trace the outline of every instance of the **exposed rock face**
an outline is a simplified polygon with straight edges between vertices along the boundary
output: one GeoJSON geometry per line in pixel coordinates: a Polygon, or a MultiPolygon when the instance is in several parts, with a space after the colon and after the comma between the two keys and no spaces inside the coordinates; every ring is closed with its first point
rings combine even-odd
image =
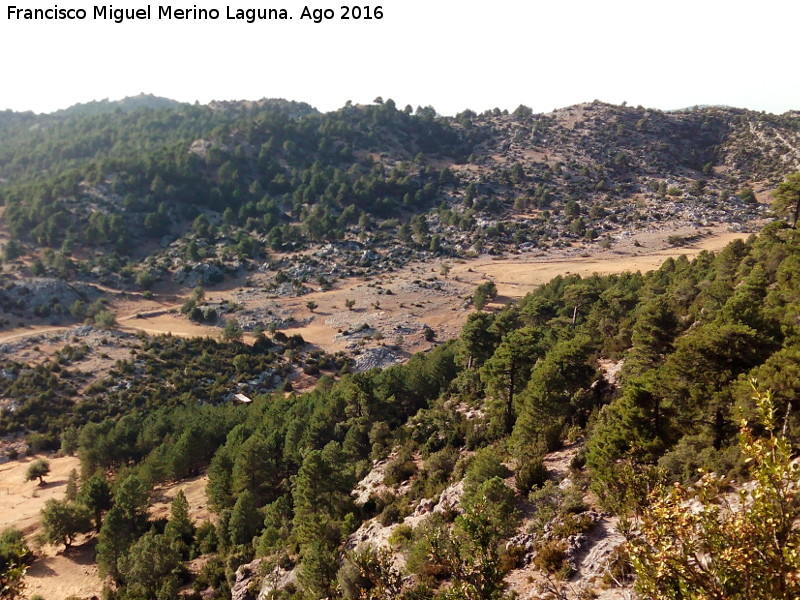
{"type": "Polygon", "coordinates": [[[283,590],[287,590],[296,585],[297,579],[297,574],[294,568],[287,570],[277,566],[265,577],[256,600],[264,600],[271,597],[271,593],[283,590]]]}
{"type": "MultiPolygon", "coordinates": [[[[463,513],[460,503],[463,492],[463,481],[459,481],[447,487],[441,494],[437,500],[431,499],[422,499],[417,505],[413,513],[404,519],[403,524],[416,527],[432,513],[448,511],[452,511],[459,514],[463,513]]],[[[388,539],[397,524],[386,526],[381,525],[377,520],[372,519],[362,524],[356,531],[347,538],[344,548],[353,549],[363,544],[379,547],[385,547],[388,543],[388,539]]],[[[382,482],[384,468],[387,461],[377,464],[373,471],[379,473],[382,482]]],[[[369,487],[364,483],[369,480],[370,474],[358,486],[365,486],[361,490],[361,495],[369,487]]]]}
{"type": "Polygon", "coordinates": [[[385,347],[379,347],[375,348],[369,348],[364,350],[356,357],[353,371],[358,372],[364,372],[376,368],[385,368],[397,364],[403,360],[402,356],[395,353],[385,347]]]}
{"type": "Polygon", "coordinates": [[[386,466],[396,455],[392,455],[385,459],[374,463],[372,468],[368,474],[357,484],[352,493],[354,497],[354,501],[357,505],[362,506],[367,502],[370,496],[375,494],[386,487],[383,484],[386,466]]]}
{"type": "Polygon", "coordinates": [[[224,278],[224,273],[217,265],[211,264],[200,263],[187,270],[180,270],[175,273],[175,281],[180,284],[189,287],[194,287],[200,285],[208,286],[221,282],[224,278]]]}
{"type": "Polygon", "coordinates": [[[235,581],[231,589],[231,596],[232,600],[255,600],[255,596],[252,589],[252,585],[259,572],[259,568],[263,559],[256,559],[255,561],[241,566],[236,570],[235,581]]]}
{"type": "Polygon", "coordinates": [[[287,589],[295,585],[297,580],[296,572],[294,568],[288,570],[276,565],[265,577],[260,573],[266,564],[264,559],[258,559],[239,567],[236,572],[236,578],[231,590],[231,600],[263,600],[269,597],[272,593],[287,589]]]}
{"type": "Polygon", "coordinates": [[[577,569],[583,579],[592,580],[603,575],[614,557],[620,545],[626,540],[616,529],[616,520],[604,520],[597,525],[595,529],[589,532],[590,547],[583,557],[578,556],[577,569]]]}
{"type": "Polygon", "coordinates": [[[38,307],[46,307],[50,310],[56,310],[54,306],[59,305],[64,312],[68,311],[70,307],[77,299],[89,303],[97,299],[101,292],[95,287],[89,284],[81,283],[71,284],[61,279],[49,278],[31,278],[24,280],[10,282],[4,289],[0,289],[0,306],[7,309],[16,308],[23,308],[27,310],[34,310],[38,307]]]}

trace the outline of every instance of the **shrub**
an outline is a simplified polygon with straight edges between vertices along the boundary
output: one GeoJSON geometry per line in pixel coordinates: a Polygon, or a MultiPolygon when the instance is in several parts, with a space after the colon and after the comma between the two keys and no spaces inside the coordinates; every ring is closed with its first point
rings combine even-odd
{"type": "Polygon", "coordinates": [[[499,453],[493,448],[485,448],[478,451],[474,456],[467,469],[464,487],[466,496],[473,493],[482,483],[496,477],[504,479],[511,474],[510,470],[500,461],[499,453]]]}
{"type": "Polygon", "coordinates": [[[453,473],[454,468],[458,459],[458,453],[453,447],[447,447],[439,451],[432,453],[426,460],[424,464],[425,473],[428,479],[434,482],[445,483],[449,480],[453,473]]]}
{"type": "Polygon", "coordinates": [[[541,456],[524,461],[517,470],[515,477],[515,485],[517,490],[521,493],[527,495],[533,488],[543,485],[547,478],[547,473],[541,456]]]}
{"type": "Polygon", "coordinates": [[[410,454],[406,452],[402,452],[398,457],[387,464],[384,476],[384,484],[391,486],[395,486],[407,480],[416,473],[417,467],[410,454]]]}
{"type": "Polygon", "coordinates": [[[561,540],[554,540],[543,543],[537,550],[534,560],[534,564],[541,569],[552,574],[563,573],[565,569],[569,569],[566,560],[567,556],[566,551],[565,542],[561,540]]]}
{"type": "Polygon", "coordinates": [[[662,599],[700,600],[706,598],[728,598],[732,600],[765,600],[773,598],[795,598],[800,596],[800,581],[796,576],[800,566],[800,530],[796,525],[800,516],[800,467],[793,463],[793,449],[787,438],[771,433],[779,429],[772,394],[759,392],[753,383],[761,430],[767,432],[765,437],[757,438],[745,422],[742,427],[740,441],[742,452],[749,461],[753,485],[740,490],[736,503],[720,498],[720,491],[730,483],[723,478],[708,473],[694,486],[675,485],[654,492],[651,505],[643,511],[637,536],[629,546],[632,563],[636,572],[637,590],[644,596],[662,599]]]}
{"type": "Polygon", "coordinates": [[[400,509],[396,503],[391,503],[385,507],[377,519],[379,523],[385,527],[391,525],[400,521],[402,517],[400,509]]]}
{"type": "Polygon", "coordinates": [[[413,538],[413,529],[410,525],[404,524],[399,524],[392,532],[388,538],[388,542],[392,547],[397,548],[406,546],[413,538]]]}

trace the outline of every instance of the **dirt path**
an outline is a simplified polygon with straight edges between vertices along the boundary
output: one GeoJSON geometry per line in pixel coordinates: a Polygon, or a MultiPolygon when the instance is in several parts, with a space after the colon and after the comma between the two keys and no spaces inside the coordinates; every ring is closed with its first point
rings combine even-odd
{"type": "Polygon", "coordinates": [[[0,338],[0,345],[14,340],[26,338],[38,335],[61,332],[69,330],[71,327],[47,327],[37,328],[35,327],[31,330],[26,330],[14,333],[10,335],[0,338]]]}

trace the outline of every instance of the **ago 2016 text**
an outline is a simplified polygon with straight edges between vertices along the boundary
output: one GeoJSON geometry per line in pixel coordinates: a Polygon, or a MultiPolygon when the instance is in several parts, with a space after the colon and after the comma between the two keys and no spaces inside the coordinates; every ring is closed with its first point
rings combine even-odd
{"type": "Polygon", "coordinates": [[[342,20],[377,20],[382,19],[384,15],[382,6],[341,6],[338,12],[330,8],[322,9],[305,6],[300,18],[312,20],[315,24],[326,20],[330,20],[338,18],[342,20]]]}

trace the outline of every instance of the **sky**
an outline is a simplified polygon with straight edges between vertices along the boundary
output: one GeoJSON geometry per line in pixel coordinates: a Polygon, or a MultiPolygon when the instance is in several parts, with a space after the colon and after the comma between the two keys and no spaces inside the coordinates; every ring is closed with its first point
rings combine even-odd
{"type": "MultiPolygon", "coordinates": [[[[790,0],[726,1],[530,0],[382,0],[357,6],[382,7],[383,19],[342,20],[342,7],[348,0],[320,0],[311,4],[294,0],[267,0],[227,4],[203,0],[178,4],[151,2],[152,20],[122,22],[92,20],[92,0],[14,0],[3,3],[0,18],[0,54],[3,58],[0,109],[50,112],[76,103],[149,93],[188,102],[276,97],[307,102],[323,111],[338,109],[347,102],[368,103],[378,96],[394,99],[398,106],[433,106],[440,114],[453,115],[467,108],[480,111],[496,107],[512,110],[522,103],[540,112],[594,100],[667,110],[709,104],[727,105],[779,113],[800,108],[800,78],[797,74],[800,46],[795,29],[800,19],[800,3],[790,0]],[[33,21],[9,18],[9,7],[86,9],[86,20],[33,21]],[[219,20],[157,20],[158,6],[216,8],[221,12],[219,20]],[[248,23],[225,18],[229,7],[232,14],[239,8],[285,8],[292,20],[248,23]],[[335,18],[318,23],[300,18],[304,8],[331,10],[335,18]]],[[[111,2],[114,8],[147,7],[147,2],[111,2]]]]}

